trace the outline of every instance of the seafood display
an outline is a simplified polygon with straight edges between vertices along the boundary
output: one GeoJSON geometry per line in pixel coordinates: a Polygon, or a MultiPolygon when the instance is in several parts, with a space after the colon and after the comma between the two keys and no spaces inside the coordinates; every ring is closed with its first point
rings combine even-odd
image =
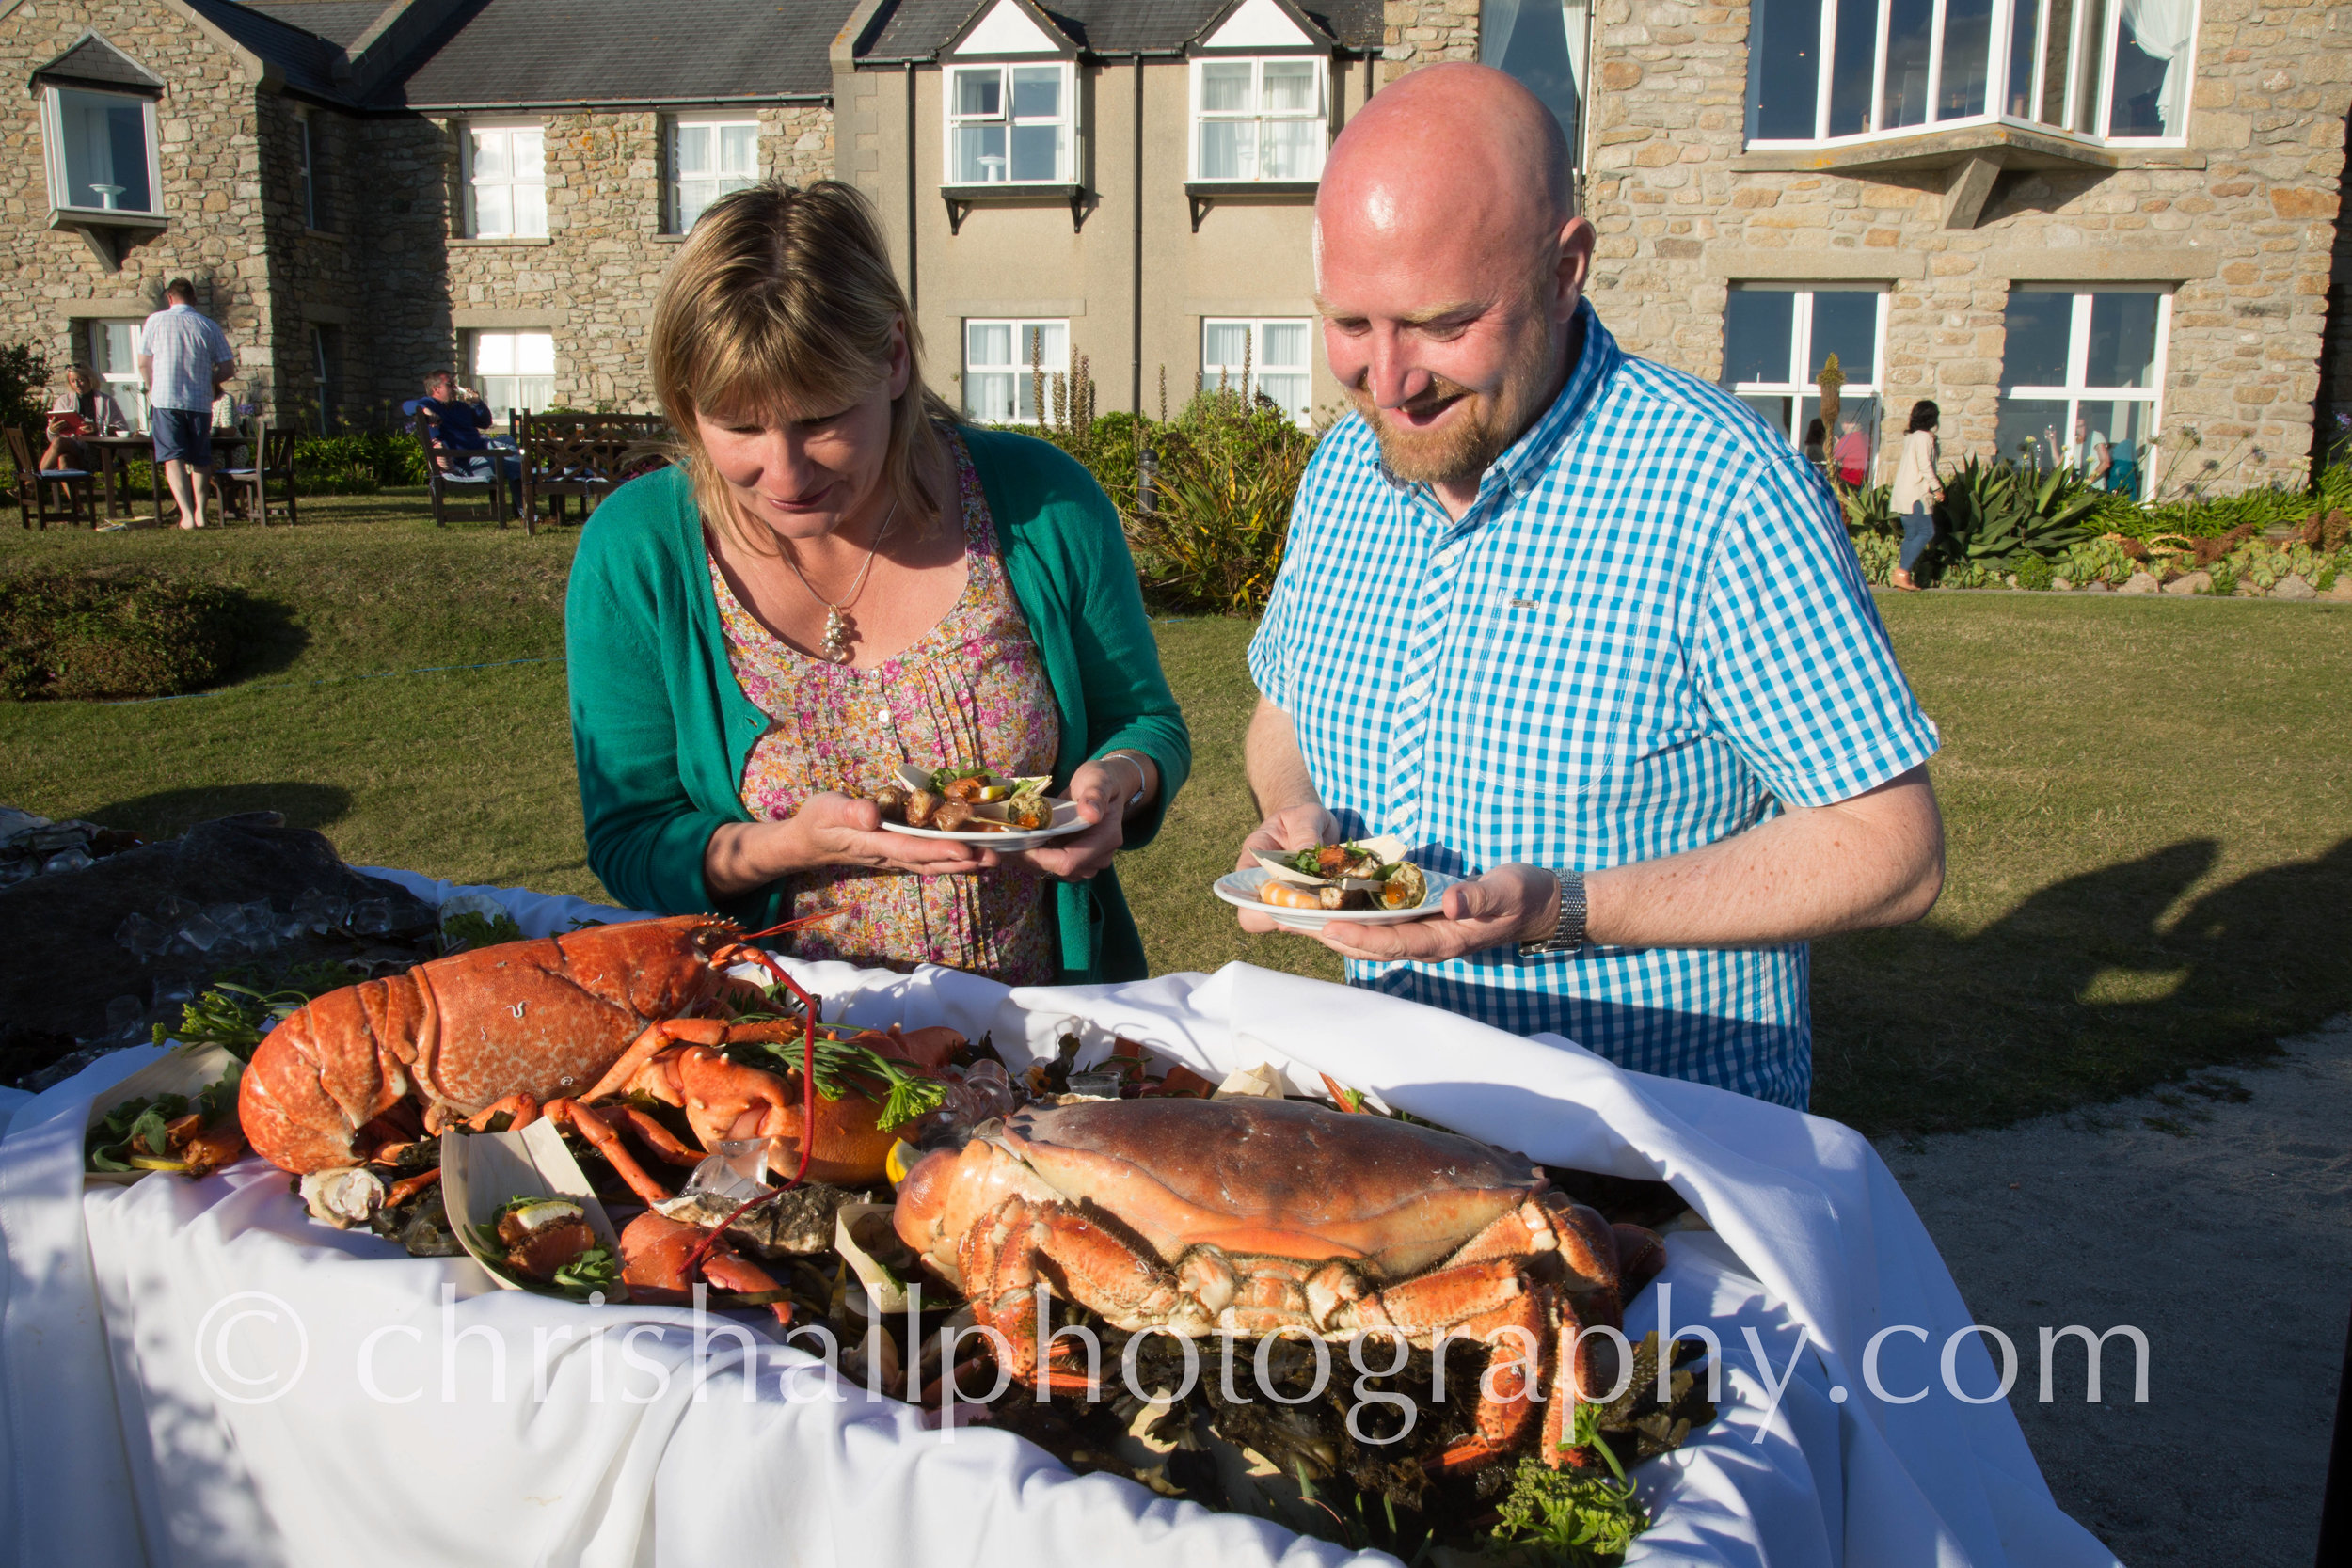
{"type": "MultiPolygon", "coordinates": [[[[372,1229],[421,1257],[470,1256],[504,1286],[590,1303],[630,1301],[758,1313],[877,1394],[954,1409],[1040,1443],[1069,1465],[1413,1560],[1427,1545],[1478,1551],[1592,1528],[1627,1543],[1647,1524],[1625,1469],[1678,1445],[1715,1414],[1695,1385],[1696,1343],[1625,1342],[1624,1306],[1664,1264],[1658,1226],[1683,1212],[1669,1187],[1565,1172],[1402,1115],[1327,1077],[1311,1098],[1272,1066],[1212,1080],[1124,1038],[1089,1059],[1074,1033],[1015,1073],[990,1045],[947,1029],[825,1025],[818,1003],[730,922],[710,917],[643,922],[481,946],[314,997],[257,990],[190,1006],[223,1035],[203,1049],[251,1056],[194,1094],[131,1098],[92,1122],[91,1160],[193,1170],[222,1126],[285,1170],[314,1219],[372,1229]],[[1390,1369],[1352,1382],[1326,1374],[1370,1344],[1390,1369]]],[[[1375,898],[1427,896],[1400,845],[1373,839],[1279,856],[1282,885],[1375,898]]],[[[931,781],[979,809],[994,776],[973,768],[931,781]]]]}
{"type": "Polygon", "coordinates": [[[1055,802],[1043,794],[1052,780],[1046,776],[1006,777],[976,765],[923,769],[908,764],[898,768],[892,780],[873,794],[885,824],[938,832],[980,833],[1035,832],[1053,825],[1055,802]]]}
{"type": "Polygon", "coordinates": [[[1406,858],[1408,847],[1398,838],[1384,836],[1361,842],[1324,845],[1283,853],[1258,852],[1256,858],[1267,875],[1256,890],[1259,900],[1281,908],[1327,911],[1407,911],[1421,908],[1430,897],[1427,874],[1406,858]]]}

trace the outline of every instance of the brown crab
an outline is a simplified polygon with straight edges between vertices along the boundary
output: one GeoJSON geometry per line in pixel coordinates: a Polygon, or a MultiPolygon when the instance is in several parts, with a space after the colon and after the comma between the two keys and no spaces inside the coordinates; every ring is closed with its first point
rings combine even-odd
{"type": "Polygon", "coordinates": [[[1448,1468],[1476,1468],[1525,1443],[1543,1405],[1544,1456],[1557,1466],[1575,1402],[1614,1381],[1608,1338],[1581,1330],[1621,1326],[1622,1299],[1663,1262],[1658,1238],[1568,1200],[1526,1159],[1459,1135],[1381,1117],[1261,1097],[1207,1101],[1169,1098],[1031,1107],[916,1164],[899,1188],[894,1218],[901,1239],[966,1296],[977,1323],[1001,1331],[1015,1376],[1071,1386],[1084,1381],[1038,1363],[1038,1284],[1131,1333],[1157,1327],[1188,1338],[1301,1331],[1336,1340],[1368,1330],[1428,1348],[1448,1338],[1511,1349],[1492,1360],[1475,1416],[1475,1435],[1443,1456],[1448,1468]]]}

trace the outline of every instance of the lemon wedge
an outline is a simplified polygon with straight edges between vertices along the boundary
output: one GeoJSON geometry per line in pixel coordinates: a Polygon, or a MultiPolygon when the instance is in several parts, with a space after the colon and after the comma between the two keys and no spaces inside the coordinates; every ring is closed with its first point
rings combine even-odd
{"type": "Polygon", "coordinates": [[[903,1140],[896,1140],[893,1144],[885,1158],[885,1174],[894,1187],[903,1181],[911,1166],[919,1157],[919,1151],[903,1140]]]}
{"type": "Polygon", "coordinates": [[[977,801],[984,803],[992,803],[1007,800],[1013,792],[1014,786],[1007,784],[989,784],[983,786],[978,793],[977,801]]]}

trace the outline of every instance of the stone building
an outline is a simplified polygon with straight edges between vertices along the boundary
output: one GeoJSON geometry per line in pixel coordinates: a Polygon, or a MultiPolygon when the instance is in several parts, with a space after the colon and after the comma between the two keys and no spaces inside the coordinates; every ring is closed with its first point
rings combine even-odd
{"type": "Polygon", "coordinates": [[[308,422],[324,408],[364,419],[414,395],[425,370],[453,366],[501,406],[645,406],[643,332],[661,272],[694,214],[716,195],[770,173],[808,181],[832,172],[829,44],[849,0],[696,0],[669,8],[561,0],[0,0],[0,69],[32,91],[6,139],[0,341],[33,341],[55,366],[88,361],[135,404],[135,331],[171,277],[187,275],[241,353],[236,396],[308,422]]]}
{"type": "Polygon", "coordinates": [[[188,273],[249,357],[244,394],[283,408],[369,409],[409,395],[421,368],[453,362],[502,404],[648,405],[642,330],[673,242],[709,198],[756,174],[839,175],[875,200],[917,307],[934,382],[978,418],[1034,418],[1030,371],[1090,367],[1103,407],[1179,405],[1196,385],[1242,380],[1306,420],[1339,404],[1312,329],[1310,204],[1327,142],[1380,84],[1434,60],[1485,58],[1527,80],[1562,119],[1598,240],[1594,301],[1628,348],[1728,385],[1796,442],[1881,477],[1913,400],[1939,402],[1947,458],[2019,449],[2103,462],[2118,488],[2215,472],[2222,487],[2296,479],[2352,401],[2352,328],[2339,205],[2352,85],[2352,7],[2322,0],[675,0],[665,8],[565,0],[0,0],[0,59],[32,92],[7,141],[8,281],[0,284],[0,334],[125,377],[127,334],[171,275],[188,273]],[[1820,372],[1835,352],[1851,428],[1817,431],[1820,372]]]}

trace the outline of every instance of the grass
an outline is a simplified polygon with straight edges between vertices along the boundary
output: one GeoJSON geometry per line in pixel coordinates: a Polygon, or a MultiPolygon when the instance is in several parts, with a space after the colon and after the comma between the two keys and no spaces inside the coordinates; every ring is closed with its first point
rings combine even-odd
{"type": "MultiPolygon", "coordinates": [[[[1900,656],[1947,744],[1933,769],[1949,832],[1949,880],[1939,909],[1917,927],[1827,941],[1816,949],[1817,1110],[1875,1132],[1979,1126],[2136,1091],[2202,1067],[2259,1058],[2274,1040],[2352,1006],[2352,792],[2341,760],[2352,752],[2352,606],[1971,594],[1881,600],[1900,656]]],[[[347,860],[601,897],[584,861],[560,663],[415,674],[382,673],[561,656],[561,594],[575,534],[431,527],[414,495],[306,499],[301,529],[111,534],[0,530],[0,567],[138,562],[242,588],[281,605],[221,694],[139,705],[0,705],[0,801],[160,833],[226,811],[268,806],[328,833],[347,860]]],[[[1233,958],[1336,978],[1337,961],[1303,938],[1244,936],[1204,890],[1252,822],[1238,745],[1253,694],[1243,662],[1246,623],[1199,619],[1161,626],[1162,657],[1195,733],[1196,770],[1158,841],[1121,866],[1155,971],[1213,968],[1233,958]]]]}

